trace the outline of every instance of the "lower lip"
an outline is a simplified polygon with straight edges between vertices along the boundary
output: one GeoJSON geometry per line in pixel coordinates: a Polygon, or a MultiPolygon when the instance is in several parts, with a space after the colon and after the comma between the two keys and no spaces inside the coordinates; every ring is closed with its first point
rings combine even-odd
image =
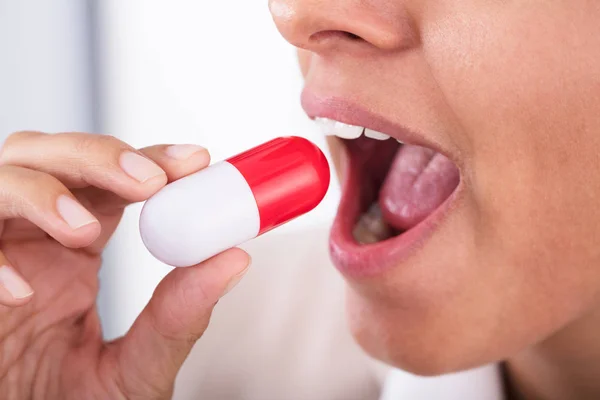
{"type": "Polygon", "coordinates": [[[379,243],[365,245],[357,243],[352,234],[353,229],[364,208],[360,198],[361,194],[360,186],[361,180],[361,172],[356,164],[351,162],[351,156],[342,157],[343,164],[342,169],[345,173],[341,201],[331,231],[329,244],[331,257],[336,268],[345,275],[352,278],[366,278],[381,274],[404,263],[421,249],[457,204],[463,189],[462,180],[451,196],[423,221],[414,227],[399,235],[379,243]]]}

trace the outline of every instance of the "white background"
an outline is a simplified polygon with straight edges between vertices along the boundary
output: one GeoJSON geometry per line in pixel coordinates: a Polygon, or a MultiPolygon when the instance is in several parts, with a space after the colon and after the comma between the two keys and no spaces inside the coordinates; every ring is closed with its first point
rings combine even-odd
{"type": "Polygon", "coordinates": [[[93,27],[89,19],[88,7],[85,1],[56,0],[52,1],[22,0],[0,0],[0,144],[8,133],[19,130],[43,130],[49,132],[76,130],[93,131],[94,85],[93,79],[91,31],[93,27]]]}

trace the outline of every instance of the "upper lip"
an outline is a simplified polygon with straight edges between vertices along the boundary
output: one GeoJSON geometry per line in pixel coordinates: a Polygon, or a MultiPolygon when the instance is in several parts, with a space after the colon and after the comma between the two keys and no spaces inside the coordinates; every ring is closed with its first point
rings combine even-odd
{"type": "Polygon", "coordinates": [[[305,112],[311,119],[320,118],[325,118],[341,122],[374,130],[388,135],[406,144],[416,145],[429,148],[444,155],[456,163],[458,160],[438,143],[428,138],[422,134],[391,122],[385,117],[372,112],[365,107],[339,96],[332,95],[326,96],[319,96],[305,89],[302,94],[301,100],[302,106],[305,112]]]}

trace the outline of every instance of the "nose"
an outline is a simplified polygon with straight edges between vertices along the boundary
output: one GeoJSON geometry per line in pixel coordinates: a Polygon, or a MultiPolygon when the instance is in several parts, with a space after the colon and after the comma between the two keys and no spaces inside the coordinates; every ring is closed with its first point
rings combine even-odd
{"type": "Polygon", "coordinates": [[[405,0],[269,0],[269,7],[278,29],[287,41],[299,48],[322,54],[329,51],[362,47],[369,47],[387,51],[400,50],[413,46],[418,40],[417,36],[408,12],[404,6],[405,0]]]}

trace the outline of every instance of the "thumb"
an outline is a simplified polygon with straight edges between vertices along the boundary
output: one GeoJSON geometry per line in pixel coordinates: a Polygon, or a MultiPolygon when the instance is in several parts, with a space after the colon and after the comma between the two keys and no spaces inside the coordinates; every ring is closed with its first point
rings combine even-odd
{"type": "Polygon", "coordinates": [[[112,350],[117,352],[119,385],[127,398],[161,399],[170,398],[177,373],[196,341],[201,337],[208,325],[212,311],[218,300],[232,288],[242,277],[250,263],[250,256],[240,249],[231,249],[193,267],[174,269],[159,285],[150,301],[135,322],[128,334],[112,346],[112,350]]]}

